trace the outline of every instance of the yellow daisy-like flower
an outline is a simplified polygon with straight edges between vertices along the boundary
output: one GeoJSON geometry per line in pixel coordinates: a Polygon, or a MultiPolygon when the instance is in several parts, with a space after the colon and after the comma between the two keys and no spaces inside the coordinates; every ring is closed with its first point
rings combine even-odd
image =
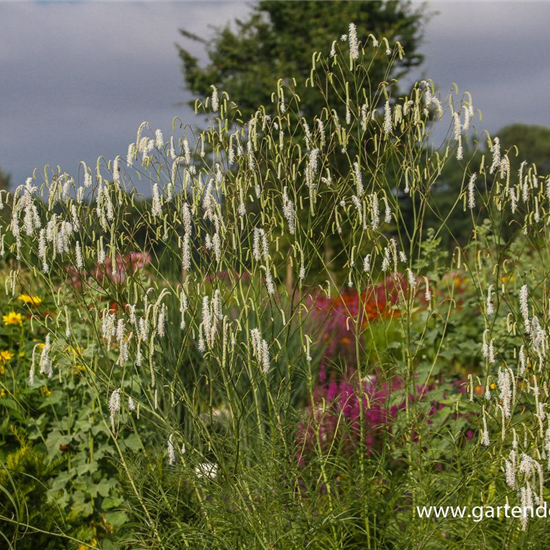
{"type": "Polygon", "coordinates": [[[22,325],[23,319],[22,315],[13,311],[5,315],[2,316],[3,322],[6,325],[22,325]]]}
{"type": "Polygon", "coordinates": [[[18,299],[26,304],[28,304],[36,306],[40,305],[42,303],[42,299],[41,298],[37,296],[32,296],[27,294],[23,294],[18,297],[18,299]]]}
{"type": "Polygon", "coordinates": [[[90,548],[91,547],[95,547],[98,543],[95,537],[91,542],[90,540],[89,546],[87,545],[81,544],[78,548],[78,550],[89,550],[90,548]]]}
{"type": "Polygon", "coordinates": [[[5,351],[0,351],[0,364],[9,362],[14,356],[14,353],[8,350],[3,350],[5,351]]]}

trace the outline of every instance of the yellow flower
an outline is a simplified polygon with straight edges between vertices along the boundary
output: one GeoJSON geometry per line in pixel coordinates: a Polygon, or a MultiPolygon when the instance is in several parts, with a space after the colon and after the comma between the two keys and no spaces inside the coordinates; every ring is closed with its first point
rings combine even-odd
{"type": "Polygon", "coordinates": [[[14,357],[14,353],[8,350],[5,350],[0,352],[0,364],[3,363],[5,363],[9,361],[14,357]]]}
{"type": "Polygon", "coordinates": [[[4,389],[1,389],[0,392],[0,398],[1,398],[5,397],[6,393],[4,389]]]}
{"type": "Polygon", "coordinates": [[[3,321],[5,325],[18,325],[16,324],[22,325],[23,319],[22,315],[20,313],[16,313],[12,311],[6,315],[3,315],[3,321]]]}
{"type": "Polygon", "coordinates": [[[85,366],[81,365],[75,365],[75,367],[73,370],[73,374],[77,375],[83,373],[81,372],[85,371],[85,366]]]}
{"type": "Polygon", "coordinates": [[[91,546],[92,547],[96,547],[97,543],[97,539],[95,538],[90,541],[89,545],[81,544],[78,548],[78,550],[89,550],[91,546]]]}
{"type": "Polygon", "coordinates": [[[37,296],[32,296],[27,294],[23,294],[18,297],[18,299],[26,304],[30,304],[36,306],[40,305],[42,303],[42,299],[41,298],[37,296]]]}
{"type": "Polygon", "coordinates": [[[76,348],[70,345],[67,347],[67,351],[72,353],[75,357],[82,357],[83,348],[81,346],[77,346],[76,348]]]}
{"type": "Polygon", "coordinates": [[[5,372],[5,365],[14,357],[14,353],[8,350],[5,350],[0,352],[0,374],[4,374],[5,372]]]}

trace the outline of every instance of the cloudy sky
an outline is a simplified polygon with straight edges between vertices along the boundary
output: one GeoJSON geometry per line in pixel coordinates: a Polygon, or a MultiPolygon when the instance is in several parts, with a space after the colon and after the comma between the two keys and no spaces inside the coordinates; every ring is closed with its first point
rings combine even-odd
{"type": "MultiPolygon", "coordinates": [[[[182,89],[183,84],[175,43],[182,41],[177,29],[184,26],[201,35],[209,33],[209,27],[245,15],[249,9],[244,2],[212,2],[201,0],[180,2],[38,2],[0,1],[0,167],[11,174],[15,184],[23,183],[36,167],[60,165],[63,170],[76,175],[80,159],[93,165],[98,156],[109,158],[125,154],[139,124],[145,119],[169,135],[173,117],[177,115],[186,123],[195,121],[191,109],[177,104],[190,98],[182,89]]],[[[477,126],[494,132],[507,123],[520,122],[550,126],[550,32],[550,2],[449,2],[431,1],[428,9],[439,12],[427,26],[422,51],[427,59],[418,77],[432,78],[445,94],[453,82],[473,95],[475,106],[483,111],[483,121],[477,126]]]]}

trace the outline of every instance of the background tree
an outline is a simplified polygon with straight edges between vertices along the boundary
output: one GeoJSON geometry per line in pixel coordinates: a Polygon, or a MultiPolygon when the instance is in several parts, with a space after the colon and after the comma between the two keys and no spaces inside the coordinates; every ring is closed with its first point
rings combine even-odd
{"type": "Polygon", "coordinates": [[[526,161],[529,164],[535,164],[539,174],[548,172],[550,165],[550,128],[536,125],[517,124],[507,125],[494,135],[499,137],[502,151],[506,151],[516,146],[519,152],[518,156],[512,149],[509,154],[511,169],[516,175],[522,161],[526,161]]]}
{"type": "MultiPolygon", "coordinates": [[[[279,79],[301,99],[289,109],[290,117],[303,118],[313,126],[315,117],[321,117],[324,108],[329,104],[334,107],[344,94],[343,81],[339,97],[328,97],[339,93],[328,88],[322,92],[306,84],[312,65],[312,54],[317,51],[329,53],[330,46],[336,39],[343,48],[348,47],[344,36],[352,22],[356,25],[358,38],[363,45],[371,33],[378,39],[387,38],[391,47],[398,41],[407,55],[400,59],[395,48],[386,54],[385,48],[366,48],[366,55],[370,58],[368,78],[361,86],[368,88],[374,83],[387,82],[392,102],[400,95],[395,81],[422,62],[423,56],[417,52],[422,39],[423,25],[429,16],[424,5],[414,7],[409,0],[377,1],[318,1],[284,2],[269,0],[259,0],[246,20],[236,20],[233,29],[229,24],[215,31],[213,38],[207,40],[184,30],[179,31],[184,37],[203,44],[208,55],[208,62],[204,65],[184,47],[178,46],[186,88],[199,97],[210,96],[212,85],[229,94],[230,99],[237,104],[244,120],[248,120],[261,105],[270,106],[279,79]]],[[[335,176],[347,173],[359,152],[352,147],[346,151],[338,152],[331,156],[331,171],[335,176]]],[[[324,226],[324,212],[331,212],[331,205],[325,204],[321,195],[316,217],[316,226],[324,226]]],[[[324,244],[326,260],[338,252],[339,245],[334,238],[328,238],[324,244]]],[[[372,148],[371,140],[366,137],[362,145],[366,150],[372,148]]],[[[300,128],[293,138],[299,140],[300,128]]],[[[386,174],[391,179],[389,166],[386,174]]],[[[378,102],[384,98],[377,94],[378,102]]],[[[368,90],[368,94],[373,96],[373,90],[368,90]]]]}
{"type": "Polygon", "coordinates": [[[0,190],[9,189],[11,181],[11,175],[4,171],[0,168],[0,190]]]}
{"type": "Polygon", "coordinates": [[[387,64],[376,60],[369,69],[372,82],[400,77],[422,62],[423,56],[417,52],[421,42],[423,25],[429,16],[424,5],[414,8],[409,0],[379,1],[318,1],[282,2],[275,0],[261,0],[252,9],[250,16],[245,21],[235,20],[235,31],[228,25],[218,29],[209,41],[186,30],[179,30],[184,37],[204,44],[210,61],[204,66],[184,47],[178,46],[186,87],[194,94],[204,97],[211,92],[211,84],[229,93],[231,99],[236,102],[245,117],[251,116],[260,105],[268,105],[279,77],[288,82],[295,78],[306,118],[320,113],[325,104],[305,83],[311,67],[311,56],[314,51],[325,51],[332,40],[339,39],[352,21],[356,24],[360,40],[364,40],[370,34],[400,42],[406,53],[405,59],[393,63],[391,74],[386,75],[387,64]]]}

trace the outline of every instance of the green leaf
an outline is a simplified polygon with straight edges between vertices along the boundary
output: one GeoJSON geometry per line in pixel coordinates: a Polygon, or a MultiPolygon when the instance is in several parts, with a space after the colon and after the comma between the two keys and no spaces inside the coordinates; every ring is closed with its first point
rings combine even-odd
{"type": "Polygon", "coordinates": [[[129,519],[127,514],[122,511],[118,511],[114,512],[106,512],[105,517],[108,522],[115,527],[119,527],[126,523],[129,519]]]}
{"type": "Polygon", "coordinates": [[[127,437],[124,441],[124,445],[130,449],[136,451],[143,449],[143,445],[139,436],[135,433],[127,437]]]}

